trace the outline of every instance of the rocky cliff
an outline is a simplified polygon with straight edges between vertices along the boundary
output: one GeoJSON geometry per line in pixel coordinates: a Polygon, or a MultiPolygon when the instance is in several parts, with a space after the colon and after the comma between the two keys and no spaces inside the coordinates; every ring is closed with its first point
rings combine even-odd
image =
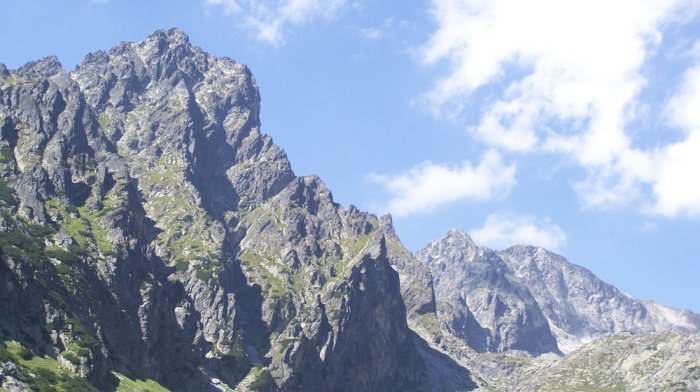
{"type": "Polygon", "coordinates": [[[513,390],[524,391],[620,391],[635,392],[658,391],[700,391],[700,335],[685,335],[669,332],[638,335],[628,333],[605,337],[593,343],[586,344],[578,350],[559,361],[547,364],[529,375],[513,390]]]}
{"type": "Polygon", "coordinates": [[[615,287],[601,280],[588,270],[568,261],[563,257],[539,247],[525,246],[515,246],[501,252],[502,257],[518,280],[529,288],[543,312],[562,347],[568,352],[602,336],[625,332],[638,334],[665,331],[672,331],[684,333],[695,333],[700,331],[700,316],[689,311],[672,308],[649,301],[642,301],[625,294],[615,287]]]}
{"type": "Polygon", "coordinates": [[[505,262],[497,253],[485,248],[479,248],[462,230],[452,230],[443,238],[430,244],[424,249],[417,253],[417,258],[430,268],[434,277],[435,296],[438,302],[438,312],[441,324],[452,334],[466,341],[469,346],[479,352],[494,351],[522,350],[536,355],[548,352],[559,352],[556,340],[551,331],[547,321],[527,286],[516,279],[505,262]]]}
{"type": "Polygon", "coordinates": [[[158,31],[139,43],[122,43],[108,51],[88,54],[74,72],[66,72],[52,56],[11,71],[0,65],[1,182],[0,263],[0,340],[8,342],[10,363],[3,387],[40,384],[52,376],[57,387],[70,390],[60,373],[37,375],[30,360],[20,356],[22,349],[46,361],[53,360],[96,387],[109,390],[135,379],[150,379],[172,390],[227,390],[231,389],[328,391],[385,390],[440,390],[442,383],[429,368],[449,369],[451,387],[465,389],[472,385],[468,372],[432,349],[408,328],[406,313],[421,314],[434,309],[429,270],[418,276],[402,276],[391,267],[409,255],[393,232],[390,217],[381,218],[338,205],[320,178],[295,176],[284,152],[260,131],[258,89],[249,68],[230,59],[211,56],[191,43],[181,30],[158,31]]]}
{"type": "Polygon", "coordinates": [[[693,360],[699,344],[695,336],[672,333],[632,335],[661,330],[696,333],[700,324],[698,315],[630,298],[587,271],[544,249],[520,246],[499,252],[476,246],[464,232],[455,229],[414,256],[401,243],[388,216],[379,217],[335,203],[331,192],[317,176],[296,177],[283,150],[261,131],[259,92],[249,68],[228,58],[215,57],[194,46],[181,30],[157,31],[140,43],[122,43],[106,52],[90,53],[74,72],[66,72],[54,56],[10,70],[0,63],[0,391],[41,391],[465,391],[480,387],[486,390],[581,390],[592,386],[614,390],[643,390],[643,385],[659,382],[665,390],[696,388],[697,372],[693,360]],[[625,330],[625,334],[596,340],[560,359],[559,355],[591,340],[625,330]],[[597,384],[584,383],[594,376],[597,384]]]}
{"type": "Polygon", "coordinates": [[[431,269],[434,277],[439,319],[444,329],[467,342],[476,351],[493,351],[522,350],[534,355],[545,353],[571,352],[585,343],[601,337],[623,332],[642,333],[665,331],[692,333],[700,331],[700,316],[686,310],[675,309],[651,302],[634,299],[596,277],[589,271],[545,249],[529,246],[515,246],[499,252],[477,246],[463,230],[453,230],[417,253],[417,258],[431,269]]]}
{"type": "Polygon", "coordinates": [[[411,318],[410,325],[438,349],[446,353],[472,372],[484,390],[509,391],[579,391],[583,390],[640,391],[652,390],[661,391],[694,390],[698,388],[698,367],[697,352],[700,347],[697,334],[700,330],[699,316],[687,310],[674,309],[648,301],[636,300],[601,280],[584,268],[542,248],[527,246],[515,246],[503,251],[495,251],[477,246],[463,230],[451,230],[442,238],[431,243],[415,255],[432,272],[437,304],[435,318],[423,316],[411,318]]]}

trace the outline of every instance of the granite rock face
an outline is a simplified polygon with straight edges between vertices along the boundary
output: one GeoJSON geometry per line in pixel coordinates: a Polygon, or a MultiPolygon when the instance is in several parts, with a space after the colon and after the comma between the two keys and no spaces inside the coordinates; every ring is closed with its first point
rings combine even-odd
{"type": "Polygon", "coordinates": [[[539,247],[525,246],[514,246],[500,253],[517,279],[527,286],[547,319],[563,350],[569,352],[585,343],[603,336],[627,332],[638,334],[665,331],[673,331],[683,333],[700,333],[700,316],[689,311],[672,308],[649,301],[641,301],[627,295],[611,285],[601,280],[588,270],[570,262],[558,255],[539,247]]]}
{"type": "Polygon", "coordinates": [[[401,244],[389,216],[379,217],[335,203],[331,192],[317,176],[296,176],[283,150],[261,131],[259,92],[249,68],[228,58],[215,57],[194,46],[181,30],[157,31],[140,43],[122,43],[107,51],[89,53],[73,73],[64,71],[55,56],[32,62],[14,71],[0,64],[0,388],[10,391],[40,389],[48,384],[61,390],[110,390],[158,385],[176,391],[465,391],[480,387],[486,390],[547,390],[562,385],[577,391],[581,384],[559,382],[572,368],[602,376],[602,387],[642,390],[644,383],[657,382],[696,388],[692,357],[698,349],[695,337],[673,333],[645,334],[659,330],[697,333],[700,319],[697,315],[630,298],[583,269],[543,249],[520,246],[499,252],[477,247],[463,231],[453,231],[414,256],[401,244]],[[559,355],[595,338],[625,331],[626,335],[596,340],[560,359],[559,355]],[[613,365],[594,369],[583,366],[592,360],[613,365]]]}
{"type": "Polygon", "coordinates": [[[406,314],[434,313],[431,274],[405,250],[393,231],[390,217],[378,218],[350,206],[347,210],[333,201],[332,193],[318,177],[296,177],[284,152],[259,130],[260,96],[249,68],[228,58],[213,57],[191,43],[182,30],[160,30],[139,43],[122,43],[106,52],[90,53],[74,72],[65,72],[54,56],[11,70],[0,67],[1,185],[0,341],[16,340],[39,355],[47,355],[98,387],[114,384],[114,372],[150,378],[173,390],[224,390],[231,388],[258,390],[352,391],[359,390],[442,390],[432,371],[436,366],[450,370],[452,387],[465,391],[473,385],[466,370],[434,350],[408,328],[406,314]],[[422,274],[406,276],[400,267],[407,260],[422,269],[422,274]]]}
{"type": "Polygon", "coordinates": [[[409,320],[411,326],[436,348],[453,358],[462,366],[470,370],[484,391],[578,391],[585,390],[636,391],[656,390],[661,391],[698,390],[698,348],[699,316],[687,310],[680,310],[632,298],[599,279],[588,270],[542,248],[527,246],[515,246],[503,251],[494,251],[476,246],[463,230],[452,230],[417,253],[416,257],[432,271],[437,303],[435,318],[422,315],[409,320]]]}
{"type": "Polygon", "coordinates": [[[488,249],[477,247],[469,237],[462,230],[451,230],[446,237],[432,243],[416,254],[418,259],[431,268],[434,278],[435,295],[437,299],[440,324],[452,334],[466,341],[468,345],[478,352],[520,350],[536,355],[549,352],[559,353],[556,340],[550,329],[547,321],[527,286],[518,281],[500,255],[488,249]]]}
{"type": "Polygon", "coordinates": [[[629,334],[619,334],[602,338],[595,342],[587,344],[559,361],[540,368],[512,390],[523,391],[579,391],[583,390],[640,392],[651,391],[695,391],[700,389],[700,335],[686,335],[670,332],[662,332],[639,335],[629,334]]]}
{"type": "Polygon", "coordinates": [[[543,248],[520,245],[498,252],[476,246],[463,230],[451,230],[445,237],[432,243],[417,253],[417,258],[431,269],[434,278],[439,318],[444,329],[467,342],[470,347],[478,351],[501,352],[511,350],[522,350],[534,355],[545,353],[571,352],[585,343],[601,337],[623,332],[646,333],[661,331],[674,331],[684,333],[700,332],[700,316],[686,310],[679,310],[647,301],[641,301],[626,295],[598,278],[589,271],[543,248]]]}

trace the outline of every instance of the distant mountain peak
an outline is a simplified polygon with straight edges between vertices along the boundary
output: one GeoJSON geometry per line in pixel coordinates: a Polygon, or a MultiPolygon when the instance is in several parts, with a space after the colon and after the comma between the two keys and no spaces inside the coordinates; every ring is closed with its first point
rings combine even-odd
{"type": "MultiPolygon", "coordinates": [[[[494,296],[502,295],[503,287],[522,287],[521,294],[514,294],[524,300],[523,306],[533,307],[534,312],[542,312],[556,337],[560,348],[567,353],[585,342],[601,336],[627,331],[640,333],[669,330],[684,332],[696,332],[700,330],[700,317],[689,311],[683,311],[630,297],[611,285],[602,281],[586,268],[572,263],[563,257],[544,248],[530,245],[516,245],[498,252],[476,246],[467,233],[460,229],[453,229],[440,239],[432,242],[424,249],[417,253],[417,258],[430,267],[433,273],[437,298],[449,302],[451,311],[460,306],[449,297],[456,290],[461,290],[464,298],[483,296],[483,285],[474,277],[479,276],[492,282],[503,282],[490,289],[494,296]],[[534,301],[527,300],[532,295],[534,301]]],[[[488,320],[486,313],[482,313],[481,320],[488,320]]],[[[474,305],[468,310],[473,312],[474,305]]]]}
{"type": "Polygon", "coordinates": [[[189,45],[189,37],[183,30],[178,27],[172,27],[167,29],[160,29],[156,31],[150,35],[146,37],[144,41],[147,41],[156,37],[161,37],[171,42],[185,43],[189,45]]]}
{"type": "Polygon", "coordinates": [[[141,42],[137,45],[139,46],[150,49],[152,54],[159,56],[161,56],[168,51],[176,50],[178,48],[183,48],[189,51],[192,50],[196,52],[203,52],[203,50],[198,47],[191,44],[188,35],[183,31],[176,27],[174,28],[159,30],[148,36],[141,42]]]}
{"type": "Polygon", "coordinates": [[[469,248],[477,248],[477,246],[473,239],[471,238],[465,230],[460,228],[451,229],[440,239],[434,242],[448,243],[454,246],[460,245],[469,248]]]}
{"type": "Polygon", "coordinates": [[[28,75],[26,76],[32,75],[36,77],[45,77],[47,78],[55,75],[63,71],[61,62],[59,60],[56,56],[52,55],[39,60],[29,62],[18,69],[17,73],[28,75]]]}

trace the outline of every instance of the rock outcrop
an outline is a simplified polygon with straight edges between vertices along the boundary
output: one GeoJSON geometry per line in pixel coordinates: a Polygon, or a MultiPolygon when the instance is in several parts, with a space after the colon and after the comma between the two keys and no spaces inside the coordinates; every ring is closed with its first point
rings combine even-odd
{"type": "MultiPolygon", "coordinates": [[[[228,58],[213,57],[191,43],[182,30],[160,30],[139,43],[122,43],[110,50],[89,54],[74,72],[65,72],[54,56],[12,70],[1,67],[0,92],[1,160],[0,339],[17,341],[38,355],[48,355],[97,387],[115,383],[115,374],[132,374],[154,380],[173,390],[224,390],[229,387],[256,390],[354,391],[359,390],[439,390],[441,383],[429,373],[426,358],[441,358],[408,328],[400,280],[412,314],[430,312],[434,307],[428,269],[420,276],[400,276],[392,267],[409,255],[394,235],[390,220],[338,205],[319,177],[296,177],[283,150],[260,130],[258,89],[249,68],[228,58]]],[[[472,385],[468,372],[457,365],[452,372],[464,388],[472,385]]]]}
{"type": "Polygon", "coordinates": [[[438,313],[441,325],[453,335],[466,341],[468,345],[478,352],[520,350],[536,355],[549,352],[559,353],[556,340],[550,329],[547,321],[527,286],[517,280],[499,254],[488,249],[477,247],[464,231],[452,230],[443,238],[430,244],[424,249],[417,253],[418,259],[431,268],[434,278],[435,293],[438,303],[438,313]]]}
{"type": "Polygon", "coordinates": [[[296,176],[283,150],[261,131],[259,91],[249,68],[228,58],[216,57],[191,44],[182,30],[160,30],[138,43],[125,43],[87,55],[75,71],[66,72],[54,56],[10,70],[0,63],[0,390],[118,390],[231,391],[465,391],[480,387],[489,390],[577,390],[592,386],[578,381],[598,376],[596,388],[640,390],[645,383],[697,388],[697,336],[650,331],[698,332],[699,315],[632,299],[587,271],[544,249],[520,246],[498,252],[476,246],[464,232],[455,230],[414,256],[400,242],[389,215],[380,217],[334,203],[332,193],[318,176],[296,176]],[[560,359],[559,355],[595,338],[625,331],[626,335],[596,340],[560,359]]]}
{"type": "Polygon", "coordinates": [[[628,333],[605,337],[595,342],[587,344],[559,361],[544,366],[533,373],[513,390],[522,391],[559,391],[563,392],[584,390],[642,392],[651,391],[693,391],[700,390],[700,335],[686,335],[669,332],[638,335],[628,333]]]}
{"type": "Polygon", "coordinates": [[[417,253],[417,258],[431,269],[434,278],[440,323],[446,331],[462,339],[476,351],[502,352],[512,350],[522,350],[534,355],[545,353],[571,352],[586,343],[601,337],[623,332],[644,333],[663,331],[694,333],[700,331],[700,316],[686,310],[679,310],[651,302],[634,299],[598,278],[586,269],[542,248],[518,245],[499,252],[477,246],[463,230],[451,230],[448,234],[417,253]]]}
{"type": "Polygon", "coordinates": [[[588,270],[570,262],[560,256],[540,247],[524,246],[514,246],[499,253],[520,282],[528,287],[548,321],[563,350],[569,352],[585,343],[604,336],[627,332],[638,334],[665,331],[672,331],[684,333],[700,333],[700,316],[689,311],[672,308],[649,301],[641,301],[629,296],[613,286],[601,280],[588,270]]]}

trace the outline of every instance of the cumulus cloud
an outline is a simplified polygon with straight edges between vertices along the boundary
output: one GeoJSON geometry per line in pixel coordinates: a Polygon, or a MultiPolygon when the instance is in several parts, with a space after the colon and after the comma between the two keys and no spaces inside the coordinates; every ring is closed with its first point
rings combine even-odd
{"type": "Polygon", "coordinates": [[[468,161],[455,166],[425,162],[416,166],[405,172],[395,175],[371,175],[370,179],[382,185],[391,195],[386,210],[398,216],[431,211],[440,205],[460,200],[481,201],[505,196],[515,184],[516,166],[505,164],[498,153],[494,151],[487,151],[477,166],[468,161]]]}
{"type": "MultiPolygon", "coordinates": [[[[587,160],[604,163],[614,148],[625,142],[625,138],[614,134],[620,132],[626,106],[645,83],[639,72],[649,48],[660,41],[659,25],[674,9],[672,1],[652,1],[623,0],[612,2],[599,0],[581,1],[537,0],[525,2],[514,0],[433,0],[433,9],[439,28],[424,49],[424,60],[430,63],[447,60],[452,70],[438,81],[426,97],[433,106],[450,108],[453,103],[462,101],[479,88],[513,73],[508,71],[514,69],[521,71],[523,75],[509,80],[498,98],[488,108],[477,130],[499,125],[498,134],[529,134],[532,139],[539,123],[554,118],[590,118],[590,129],[603,133],[618,144],[607,148],[599,147],[594,151],[587,151],[587,160]]],[[[499,138],[493,138],[487,142],[498,144],[499,138]]]]}
{"type": "Polygon", "coordinates": [[[213,8],[218,8],[241,21],[247,28],[251,29],[259,40],[275,45],[283,43],[290,27],[304,25],[315,19],[331,19],[345,4],[346,0],[284,0],[269,2],[253,0],[204,0],[206,6],[213,8]]]}
{"type": "Polygon", "coordinates": [[[700,182],[698,175],[700,168],[700,128],[693,131],[689,137],[681,142],[665,147],[657,160],[657,175],[653,184],[653,190],[656,200],[653,211],[664,215],[673,217],[681,215],[692,216],[700,216],[700,182]]]}
{"type": "Polygon", "coordinates": [[[378,26],[374,27],[370,27],[359,29],[360,35],[365,39],[369,41],[376,41],[393,35],[397,27],[406,27],[407,22],[403,20],[397,21],[392,17],[388,17],[378,26]]]}
{"type": "Polygon", "coordinates": [[[470,234],[477,244],[481,244],[496,249],[503,249],[513,245],[521,244],[539,246],[555,251],[561,250],[566,242],[566,236],[560,227],[552,223],[548,219],[538,220],[534,216],[524,215],[520,215],[509,213],[496,213],[488,216],[482,227],[470,230],[470,234]]]}
{"type": "Polygon", "coordinates": [[[429,64],[447,64],[449,71],[438,79],[424,97],[434,113],[458,116],[468,107],[478,105],[477,122],[468,128],[477,140],[500,150],[526,154],[536,151],[561,155],[585,169],[586,177],[573,182],[585,206],[605,207],[637,200],[644,210],[667,215],[700,215],[700,184],[692,180],[691,171],[699,166],[700,144],[697,130],[700,126],[700,68],[688,70],[682,92],[670,101],[668,111],[672,124],[685,130],[685,140],[645,150],[634,145],[627,129],[635,118],[641,92],[649,82],[643,70],[662,43],[664,27],[686,21],[697,14],[699,2],[695,0],[595,0],[581,1],[535,0],[526,2],[515,0],[432,0],[432,10],[438,28],[423,48],[422,59],[429,64]],[[475,103],[475,93],[484,90],[484,98],[475,103]]]}
{"type": "Polygon", "coordinates": [[[394,23],[394,19],[390,17],[390,18],[385,19],[381,25],[377,27],[373,27],[363,28],[359,30],[361,36],[367,40],[373,41],[378,40],[384,37],[389,32],[390,32],[394,23]]]}

